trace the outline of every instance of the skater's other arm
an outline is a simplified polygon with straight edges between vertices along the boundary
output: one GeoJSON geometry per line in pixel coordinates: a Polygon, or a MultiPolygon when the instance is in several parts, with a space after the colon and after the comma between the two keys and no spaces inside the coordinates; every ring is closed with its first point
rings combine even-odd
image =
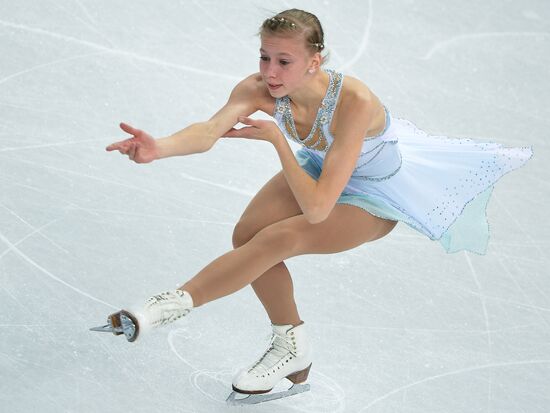
{"type": "Polygon", "coordinates": [[[377,108],[373,101],[367,97],[357,94],[342,102],[341,113],[337,127],[334,133],[335,138],[327,153],[323,162],[323,167],[317,183],[317,216],[320,221],[326,219],[336,204],[339,197],[349,181],[357,163],[365,138],[371,129],[373,124],[374,114],[377,108]]]}
{"type": "Polygon", "coordinates": [[[243,114],[250,115],[258,110],[258,103],[261,90],[258,84],[257,75],[251,75],[237,84],[231,93],[227,103],[207,121],[195,123],[168,137],[157,139],[157,145],[159,153],[157,159],[173,156],[204,152],[209,151],[222,135],[238,123],[238,117],[243,114]]]}
{"type": "Polygon", "coordinates": [[[285,139],[278,140],[275,145],[280,158],[287,181],[303,211],[308,221],[314,224],[324,221],[329,215],[350,178],[355,167],[362,148],[364,138],[371,128],[373,109],[372,101],[360,96],[355,96],[342,101],[340,110],[341,114],[334,134],[335,138],[325,157],[320,177],[317,181],[310,177],[298,164],[288,144],[285,139]]]}
{"type": "Polygon", "coordinates": [[[289,186],[307,221],[314,224],[324,221],[328,217],[341,193],[352,175],[363,145],[364,138],[373,127],[373,115],[378,106],[364,93],[349,92],[349,96],[341,101],[340,115],[335,133],[335,139],[325,157],[321,174],[317,181],[310,176],[299,164],[287,140],[275,123],[271,121],[241,117],[240,122],[249,126],[239,129],[232,129],[225,136],[243,137],[268,141],[274,145],[282,165],[284,174],[289,186]]]}
{"type": "Polygon", "coordinates": [[[249,115],[258,110],[262,91],[257,73],[246,78],[237,84],[231,93],[227,103],[207,121],[194,123],[179,131],[167,137],[155,139],[150,135],[125,123],[121,123],[120,127],[126,132],[135,136],[109,145],[105,150],[110,151],[118,150],[121,154],[127,154],[130,159],[138,163],[145,163],[172,156],[178,156],[204,152],[208,151],[224,133],[238,123],[238,116],[245,114],[249,115]]]}

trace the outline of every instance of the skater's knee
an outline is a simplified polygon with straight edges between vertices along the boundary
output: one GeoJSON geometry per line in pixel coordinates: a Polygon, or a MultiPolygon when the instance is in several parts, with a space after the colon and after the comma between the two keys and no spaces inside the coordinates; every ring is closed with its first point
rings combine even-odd
{"type": "Polygon", "coordinates": [[[258,226],[253,223],[245,221],[239,221],[235,226],[232,236],[233,247],[237,248],[251,241],[258,244],[260,248],[265,248],[269,250],[275,250],[289,254],[293,254],[300,248],[301,238],[299,231],[294,227],[287,223],[277,222],[262,228],[258,228],[258,226]]]}
{"type": "Polygon", "coordinates": [[[237,248],[247,243],[256,233],[251,226],[245,221],[240,221],[235,225],[232,236],[232,240],[233,248],[237,248]]]}
{"type": "Polygon", "coordinates": [[[288,225],[277,223],[272,225],[271,225],[264,228],[255,234],[251,241],[260,246],[264,250],[282,253],[286,257],[290,257],[296,255],[299,247],[299,235],[295,229],[288,225]]]}

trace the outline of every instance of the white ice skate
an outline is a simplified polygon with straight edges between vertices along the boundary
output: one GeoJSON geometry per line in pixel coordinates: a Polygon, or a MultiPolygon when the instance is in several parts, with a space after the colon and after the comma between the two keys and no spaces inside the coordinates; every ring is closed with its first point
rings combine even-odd
{"type": "Polygon", "coordinates": [[[127,310],[122,310],[108,316],[107,320],[108,324],[102,326],[91,328],[92,331],[111,332],[116,335],[124,334],[129,342],[135,341],[140,334],[152,328],[168,324],[188,314],[193,307],[193,303],[192,298],[189,293],[178,289],[174,291],[169,291],[160,293],[149,298],[142,307],[136,306],[131,307],[127,310]]]}
{"type": "Polygon", "coordinates": [[[232,384],[233,392],[227,397],[227,402],[234,405],[247,404],[254,404],[285,397],[304,392],[310,389],[309,384],[299,384],[306,381],[311,367],[311,351],[305,331],[305,326],[303,323],[297,326],[287,325],[272,325],[273,331],[269,347],[261,358],[250,367],[239,372],[235,377],[232,384]],[[288,390],[267,394],[285,377],[294,384],[288,390]],[[243,398],[238,398],[238,394],[247,395],[243,398]]]}

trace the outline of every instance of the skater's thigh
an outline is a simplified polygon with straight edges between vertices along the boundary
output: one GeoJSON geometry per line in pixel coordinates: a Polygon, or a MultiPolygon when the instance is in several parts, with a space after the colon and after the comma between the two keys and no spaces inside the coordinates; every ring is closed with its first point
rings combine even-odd
{"type": "Polygon", "coordinates": [[[258,232],[262,229],[274,223],[290,217],[302,214],[301,209],[294,196],[289,186],[282,170],[266,183],[253,198],[243,213],[235,227],[233,234],[233,246],[236,248],[247,242],[258,232]]]}
{"type": "Polygon", "coordinates": [[[325,221],[313,224],[307,221],[303,215],[291,217],[268,226],[258,233],[251,242],[256,242],[259,247],[265,251],[283,252],[288,257],[306,254],[330,254],[345,251],[356,247],[364,243],[380,239],[393,230],[397,222],[377,217],[357,206],[344,204],[336,204],[325,221]]]}

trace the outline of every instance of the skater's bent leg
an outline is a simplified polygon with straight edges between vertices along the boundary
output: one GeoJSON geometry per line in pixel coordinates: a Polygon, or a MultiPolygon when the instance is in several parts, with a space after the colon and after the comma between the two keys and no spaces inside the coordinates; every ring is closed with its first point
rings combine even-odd
{"type": "Polygon", "coordinates": [[[297,325],[302,322],[300,318],[294,297],[293,284],[292,279],[287,267],[284,262],[280,262],[267,271],[250,284],[264,307],[272,323],[279,325],[289,325],[287,324],[297,325]]]}
{"type": "MultiPolygon", "coordinates": [[[[272,267],[251,283],[252,288],[265,309],[270,320],[273,324],[282,325],[297,325],[302,322],[300,318],[294,296],[294,290],[291,275],[285,263],[281,262],[272,267]]],[[[258,228],[258,222],[252,220],[251,222],[244,220],[239,222],[236,226],[232,236],[233,247],[237,248],[247,243],[262,228],[258,228]]]]}
{"type": "Polygon", "coordinates": [[[272,267],[290,257],[305,254],[320,254],[341,252],[382,237],[393,229],[396,222],[378,218],[355,206],[337,204],[326,220],[316,224],[309,223],[302,214],[274,223],[261,230],[248,242],[216,259],[180,288],[189,292],[197,306],[232,293],[253,282],[272,267]]]}
{"type": "MultiPolygon", "coordinates": [[[[273,324],[291,324],[296,325],[301,322],[299,317],[294,298],[292,278],[285,263],[281,262],[270,269],[263,274],[251,284],[256,294],[262,303],[273,324]]],[[[373,240],[385,235],[395,227],[396,221],[385,221],[383,220],[378,222],[379,225],[372,226],[375,228],[379,227],[378,233],[373,238],[373,240]]],[[[354,212],[361,212],[356,210],[354,212]]]]}
{"type": "MultiPolygon", "coordinates": [[[[302,212],[286,180],[282,170],[272,178],[264,186],[252,200],[243,213],[234,229],[232,237],[233,248],[237,248],[245,244],[264,228],[284,219],[301,214],[302,212]]],[[[296,325],[301,322],[294,297],[292,279],[287,267],[283,261],[272,267],[251,283],[253,290],[264,307],[271,322],[278,325],[296,325]]]]}

